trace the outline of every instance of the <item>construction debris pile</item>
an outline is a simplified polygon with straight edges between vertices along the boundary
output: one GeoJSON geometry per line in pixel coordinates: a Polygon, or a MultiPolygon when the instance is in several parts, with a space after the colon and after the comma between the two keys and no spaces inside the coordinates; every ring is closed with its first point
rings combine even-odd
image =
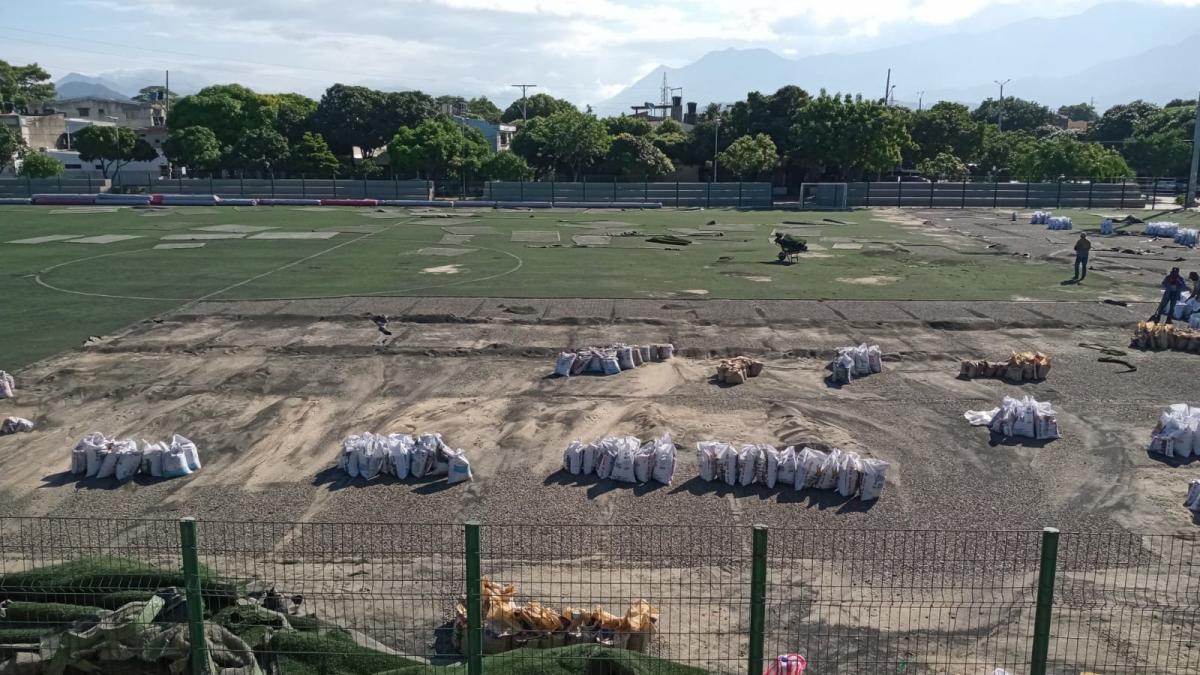
{"type": "Polygon", "coordinates": [[[554,372],[555,376],[564,377],[586,373],[595,373],[607,375],[614,375],[626,370],[631,370],[646,363],[669,360],[674,357],[674,345],[664,344],[633,346],[622,344],[617,344],[606,347],[591,347],[560,353],[556,360],[554,372]]]}
{"type": "Polygon", "coordinates": [[[6,417],[0,425],[0,436],[18,433],[24,433],[31,432],[34,428],[33,423],[28,419],[17,417],[6,417]]]}
{"type": "Polygon", "coordinates": [[[344,439],[338,459],[338,468],[344,471],[352,478],[375,479],[381,475],[388,475],[400,479],[445,476],[450,484],[472,480],[470,464],[463,450],[453,450],[443,440],[440,433],[427,433],[416,436],[405,434],[376,434],[367,432],[362,434],[351,435],[344,439]]]}
{"type": "Polygon", "coordinates": [[[149,476],[155,478],[172,478],[188,475],[202,468],[197,447],[192,441],[178,434],[172,436],[170,443],[161,442],[151,443],[143,442],[141,446],[131,439],[118,439],[96,432],[82,438],[72,451],[70,473],[90,478],[114,478],[119,481],[127,480],[136,475],[149,476]]]}
{"type": "Polygon", "coordinates": [[[1189,481],[1187,494],[1185,500],[1185,506],[1195,513],[1200,513],[1200,479],[1193,479],[1189,481]]]}
{"type": "Polygon", "coordinates": [[[989,362],[985,360],[971,361],[963,361],[961,365],[960,376],[967,378],[1003,378],[1012,382],[1033,381],[1044,380],[1051,368],[1051,358],[1047,355],[1040,352],[1013,352],[1008,362],[989,362]]]}
{"type": "Polygon", "coordinates": [[[1171,405],[1161,416],[1151,435],[1149,451],[1170,458],[1187,458],[1193,455],[1200,455],[1200,408],[1191,407],[1183,403],[1171,405]]]}
{"type": "Polygon", "coordinates": [[[716,377],[718,382],[731,385],[742,384],[748,379],[756,377],[763,371],[763,362],[746,357],[739,356],[729,359],[723,360],[719,363],[716,377]]]}
{"type": "MultiPolygon", "coordinates": [[[[482,580],[481,601],[483,624],[483,654],[493,654],[523,647],[546,648],[585,643],[599,644],[642,652],[647,651],[650,639],[657,630],[659,610],[643,599],[635,600],[623,616],[611,614],[599,606],[589,609],[567,607],[560,612],[533,600],[520,606],[514,601],[516,586],[495,583],[485,576],[482,580]]],[[[461,651],[466,652],[467,608],[461,600],[456,607],[456,635],[461,651]]]]}
{"type": "Polygon", "coordinates": [[[710,441],[697,443],[697,462],[701,479],[708,481],[723,481],[728,485],[750,486],[758,483],[772,489],[778,485],[800,490],[808,488],[823,490],[836,490],[843,498],[857,497],[865,502],[878,499],[885,484],[889,464],[882,460],[862,457],[856,453],[834,449],[827,453],[805,447],[798,452],[790,446],[780,451],[768,444],[743,445],[740,450],[727,443],[710,441]]]}
{"type": "Polygon", "coordinates": [[[1177,327],[1172,324],[1143,321],[1138,323],[1130,347],[1145,349],[1163,350],[1170,349],[1177,351],[1200,353],[1200,321],[1189,322],[1189,328],[1177,327]]]}
{"type": "Polygon", "coordinates": [[[1007,437],[1021,437],[1042,440],[1059,439],[1057,416],[1049,402],[1039,402],[1031,397],[1027,396],[1020,399],[1005,396],[1001,406],[989,411],[967,411],[963,416],[974,426],[988,426],[992,432],[1007,437]]]}
{"type": "Polygon", "coordinates": [[[12,376],[3,370],[0,370],[0,399],[5,399],[15,397],[15,382],[12,376]]]}
{"type": "Polygon", "coordinates": [[[831,381],[836,384],[849,384],[852,379],[870,374],[882,372],[882,364],[881,351],[878,345],[868,345],[864,343],[856,347],[852,346],[840,349],[828,368],[832,371],[831,381]]]}
{"type": "Polygon", "coordinates": [[[678,453],[669,433],[658,438],[649,440],[643,444],[638,438],[632,436],[618,437],[607,437],[595,443],[585,444],[579,441],[572,441],[564,451],[562,469],[573,475],[590,475],[595,474],[598,478],[630,483],[645,483],[651,480],[667,485],[671,485],[678,453]]]}

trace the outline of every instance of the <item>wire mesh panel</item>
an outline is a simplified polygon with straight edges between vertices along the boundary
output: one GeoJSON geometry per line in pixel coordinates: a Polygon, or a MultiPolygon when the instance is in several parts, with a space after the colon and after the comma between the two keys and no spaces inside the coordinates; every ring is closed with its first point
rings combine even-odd
{"type": "Polygon", "coordinates": [[[809,661],[811,674],[828,675],[840,673],[991,673],[998,667],[1015,673],[1028,672],[1039,558],[1039,532],[971,532],[771,529],[769,542],[766,657],[799,652],[809,661]]]}
{"type": "Polygon", "coordinates": [[[1147,673],[1200,673],[1200,536],[1141,535],[1125,533],[1097,534],[1063,534],[1060,539],[1049,652],[1050,672],[1147,673]]]}
{"type": "Polygon", "coordinates": [[[276,673],[380,672],[424,664],[439,665],[460,660],[453,638],[454,609],[465,588],[462,525],[356,524],[318,523],[229,523],[203,522],[198,525],[198,545],[202,566],[212,574],[202,578],[210,621],[238,635],[254,649],[268,671],[276,673]],[[232,587],[235,597],[225,595],[232,587]]]}
{"type": "Polygon", "coordinates": [[[116,519],[0,518],[0,627],[0,662],[17,654],[36,655],[80,668],[104,669],[113,667],[113,653],[125,647],[143,654],[153,649],[158,659],[186,663],[187,651],[171,639],[182,629],[177,613],[182,595],[173,590],[182,587],[178,522],[116,519]]]}
{"type": "Polygon", "coordinates": [[[500,587],[491,589],[499,595],[512,585],[511,606],[484,591],[484,650],[494,652],[509,650],[504,659],[523,662],[521,672],[627,672],[608,668],[605,662],[626,661],[636,672],[655,673],[745,672],[750,574],[750,528],[721,526],[487,526],[482,527],[482,573],[500,587]],[[559,628],[553,631],[546,609],[560,617],[559,628]]]}

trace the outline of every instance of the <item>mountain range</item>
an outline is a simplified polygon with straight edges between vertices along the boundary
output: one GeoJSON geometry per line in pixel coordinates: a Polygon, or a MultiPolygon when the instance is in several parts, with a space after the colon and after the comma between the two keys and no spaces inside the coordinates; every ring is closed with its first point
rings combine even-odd
{"type": "Polygon", "coordinates": [[[744,98],[748,91],[772,92],[791,83],[814,93],[821,89],[882,99],[890,67],[895,100],[915,107],[922,91],[925,106],[942,99],[972,104],[999,94],[995,80],[1009,80],[1004,94],[1032,99],[1051,106],[1094,100],[1097,109],[1139,98],[1161,103],[1174,98],[1192,98],[1195,94],[1195,56],[1200,53],[1200,8],[1126,2],[1098,5],[1075,15],[1030,19],[942,34],[884,48],[788,58],[766,49],[729,49],[711,52],[684,67],[659,66],[627,88],[593,107],[604,115],[630,110],[628,106],[659,99],[664,72],[671,87],[683,87],[684,100],[700,102],[733,102],[744,98]]]}
{"type": "MultiPolygon", "coordinates": [[[[119,70],[109,71],[93,76],[72,72],[55,81],[56,93],[58,100],[82,97],[93,97],[118,100],[126,100],[137,94],[143,87],[163,84],[165,80],[165,72],[160,70],[138,69],[140,70],[119,70]]],[[[212,83],[202,75],[190,72],[172,71],[170,78],[172,91],[182,95],[191,94],[212,83]]]]}

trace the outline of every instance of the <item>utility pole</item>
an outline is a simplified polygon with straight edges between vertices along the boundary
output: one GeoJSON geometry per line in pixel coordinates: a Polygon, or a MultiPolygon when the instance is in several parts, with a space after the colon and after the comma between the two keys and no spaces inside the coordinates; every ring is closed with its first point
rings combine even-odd
{"type": "Polygon", "coordinates": [[[924,90],[918,91],[918,112],[921,112],[923,109],[923,98],[924,90]]]}
{"type": "Polygon", "coordinates": [[[717,182],[717,170],[718,162],[717,158],[719,145],[719,134],[720,118],[716,118],[714,126],[714,151],[713,162],[712,181],[713,183],[717,182]]]}
{"type": "Polygon", "coordinates": [[[998,131],[1002,131],[1003,117],[1004,86],[1012,80],[1010,78],[1003,81],[995,80],[993,81],[999,85],[998,121],[998,131]]]}
{"type": "Polygon", "coordinates": [[[885,83],[885,91],[884,102],[886,106],[890,95],[891,89],[890,80],[891,72],[891,68],[887,68],[887,77],[885,83]]]}
{"type": "Polygon", "coordinates": [[[1192,153],[1188,183],[1188,191],[1185,197],[1185,208],[1196,206],[1197,186],[1197,175],[1200,170],[1200,97],[1198,97],[1196,119],[1193,138],[1193,144],[1192,153]]]}
{"type": "Polygon", "coordinates": [[[522,117],[523,121],[527,121],[527,105],[526,90],[529,88],[535,88],[539,85],[533,84],[513,84],[512,87],[520,88],[522,91],[522,117]]]}
{"type": "Polygon", "coordinates": [[[886,105],[890,107],[894,105],[894,90],[897,85],[893,84],[890,88],[888,100],[886,101],[886,105]]]}

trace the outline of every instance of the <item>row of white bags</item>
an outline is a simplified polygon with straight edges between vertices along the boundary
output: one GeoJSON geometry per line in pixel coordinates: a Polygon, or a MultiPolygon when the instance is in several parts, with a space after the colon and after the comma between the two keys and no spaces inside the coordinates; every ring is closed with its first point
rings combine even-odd
{"type": "Polygon", "coordinates": [[[562,469],[573,475],[590,475],[594,473],[601,479],[632,483],[645,483],[651,480],[668,485],[672,482],[677,456],[676,449],[669,433],[643,443],[637,437],[607,437],[597,442],[587,444],[577,441],[570,442],[563,455],[562,469]]]}
{"type": "Polygon", "coordinates": [[[15,397],[15,382],[12,376],[3,370],[0,370],[0,399],[5,399],[15,397]]]}
{"type": "Polygon", "coordinates": [[[590,372],[611,375],[618,374],[624,370],[631,370],[646,363],[671,359],[674,355],[674,347],[670,344],[645,345],[635,346],[619,344],[608,347],[600,348],[591,347],[569,352],[561,352],[556,360],[554,372],[555,376],[564,377],[590,372]]]}
{"type": "Polygon", "coordinates": [[[33,423],[28,419],[17,417],[6,417],[0,425],[0,436],[18,433],[24,433],[31,432],[34,427],[33,423]]]}
{"type": "Polygon", "coordinates": [[[1194,512],[1200,512],[1200,479],[1193,479],[1189,481],[1188,490],[1185,500],[1185,506],[1190,510],[1194,512]]]}
{"type": "Polygon", "coordinates": [[[848,384],[853,378],[875,373],[882,373],[882,366],[881,351],[878,345],[869,345],[863,344],[840,349],[829,367],[832,372],[832,378],[835,383],[848,384]]]}
{"type": "Polygon", "coordinates": [[[383,474],[402,479],[446,475],[448,484],[472,480],[470,464],[462,450],[453,450],[444,443],[440,434],[428,433],[415,436],[404,434],[376,434],[368,432],[359,435],[352,435],[343,440],[337,466],[352,478],[374,479],[383,474]]]}
{"type": "Polygon", "coordinates": [[[988,426],[991,431],[1007,437],[1024,437],[1045,440],[1059,438],[1057,417],[1050,403],[1037,401],[1029,396],[1019,399],[1005,396],[1000,407],[987,411],[968,411],[963,415],[973,426],[988,426]]]}
{"type": "Polygon", "coordinates": [[[133,439],[117,439],[97,432],[86,435],[72,450],[70,473],[83,475],[88,478],[115,478],[121,482],[139,474],[160,478],[170,478],[184,476],[200,469],[201,465],[197,447],[192,441],[178,434],[173,435],[169,444],[164,442],[148,443],[144,441],[140,447],[133,439]]]}
{"type": "Polygon", "coordinates": [[[1197,246],[1200,235],[1200,230],[1193,228],[1180,228],[1176,233],[1174,237],[1174,242],[1181,245],[1193,247],[1197,246]]]}
{"type": "Polygon", "coordinates": [[[789,486],[796,490],[811,488],[825,490],[836,489],[840,495],[847,498],[856,496],[865,501],[875,500],[879,497],[885,484],[889,464],[881,460],[861,457],[856,453],[834,449],[827,453],[806,447],[797,452],[792,446],[779,450],[768,444],[745,445],[739,450],[730,444],[721,442],[702,442],[697,444],[697,461],[701,479],[708,481],[722,480],[729,485],[749,486],[758,483],[773,489],[776,485],[789,486]]]}
{"type": "Polygon", "coordinates": [[[1179,223],[1166,221],[1146,222],[1142,234],[1146,236],[1161,237],[1169,237],[1174,238],[1180,228],[1179,223]]]}
{"type": "Polygon", "coordinates": [[[1170,457],[1186,458],[1195,455],[1200,455],[1200,408],[1193,408],[1183,403],[1171,405],[1161,416],[1151,435],[1150,452],[1170,457]]]}
{"type": "Polygon", "coordinates": [[[1038,210],[1040,211],[1034,211],[1031,215],[1030,224],[1039,225],[1044,225],[1048,223],[1048,219],[1052,216],[1051,212],[1038,210]]]}
{"type": "Polygon", "coordinates": [[[1072,219],[1070,217],[1060,216],[1051,216],[1046,219],[1047,230],[1071,230],[1073,227],[1072,219]]]}

